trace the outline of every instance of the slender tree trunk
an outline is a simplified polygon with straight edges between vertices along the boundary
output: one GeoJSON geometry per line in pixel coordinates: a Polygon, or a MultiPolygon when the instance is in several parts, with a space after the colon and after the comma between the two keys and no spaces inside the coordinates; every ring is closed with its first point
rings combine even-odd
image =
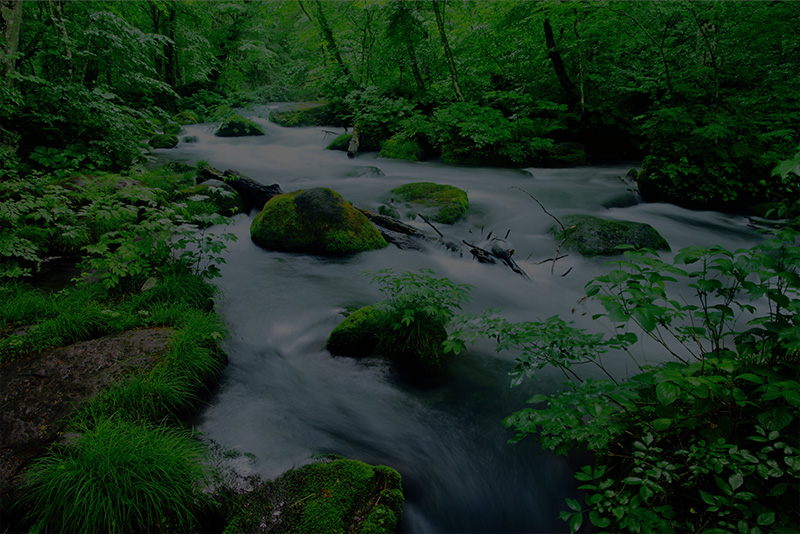
{"type": "Polygon", "coordinates": [[[64,62],[67,68],[67,79],[71,81],[73,77],[72,54],[70,42],[63,16],[62,4],[62,0],[53,0],[48,2],[49,14],[58,31],[59,31],[64,49],[64,62]]]}
{"type": "Polygon", "coordinates": [[[560,84],[566,95],[568,105],[572,106],[578,102],[578,98],[575,85],[571,80],[568,75],[561,56],[556,46],[552,29],[549,19],[545,18],[543,22],[546,44],[548,52],[548,56],[551,61],[560,84]]]}
{"type": "Polygon", "coordinates": [[[406,43],[407,52],[409,56],[411,65],[412,72],[418,88],[421,92],[425,90],[425,85],[419,67],[418,62],[414,48],[410,42],[406,43]]]}
{"type": "Polygon", "coordinates": [[[178,84],[178,72],[177,47],[175,42],[176,36],[175,30],[177,18],[177,11],[173,3],[169,2],[169,13],[164,35],[170,40],[164,46],[164,54],[165,58],[164,65],[164,80],[171,88],[176,88],[178,84]]]}
{"type": "Polygon", "coordinates": [[[459,83],[457,71],[445,30],[444,22],[442,0],[432,0],[432,4],[439,33],[444,49],[451,76],[454,91],[456,98],[463,103],[465,99],[459,83]]]}
{"type": "Polygon", "coordinates": [[[0,0],[0,36],[2,36],[2,41],[0,41],[0,52],[2,52],[2,57],[0,57],[0,74],[2,74],[4,84],[10,87],[12,83],[11,75],[15,73],[16,69],[16,55],[18,51],[20,29],[22,21],[22,8],[23,0],[0,0]]]}
{"type": "Polygon", "coordinates": [[[316,9],[318,24],[325,40],[327,45],[328,52],[332,55],[346,77],[351,79],[351,74],[340,53],[333,34],[322,7],[322,2],[318,0],[313,2],[316,9]]]}

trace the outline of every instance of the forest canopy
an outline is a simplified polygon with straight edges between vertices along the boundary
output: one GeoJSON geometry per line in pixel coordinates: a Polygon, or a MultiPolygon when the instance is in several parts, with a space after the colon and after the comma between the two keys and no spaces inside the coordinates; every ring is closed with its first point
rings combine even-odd
{"type": "MultiPolygon", "coordinates": [[[[363,147],[378,150],[391,138],[425,158],[441,158],[446,162],[525,166],[564,165],[564,143],[577,143],[591,160],[642,160],[639,189],[648,200],[664,200],[695,208],[751,210],[755,205],[797,194],[797,185],[771,173],[776,163],[797,152],[800,33],[795,22],[799,11],[795,2],[654,2],[598,1],[577,2],[405,1],[167,1],[163,0],[78,2],[2,0],[0,65],[5,76],[0,93],[1,158],[4,169],[64,170],[78,166],[117,170],[141,162],[146,139],[159,132],[177,112],[189,111],[201,121],[222,120],[237,107],[274,101],[322,100],[328,103],[324,123],[360,127],[363,147]]],[[[580,154],[565,163],[582,163],[580,154]]]]}

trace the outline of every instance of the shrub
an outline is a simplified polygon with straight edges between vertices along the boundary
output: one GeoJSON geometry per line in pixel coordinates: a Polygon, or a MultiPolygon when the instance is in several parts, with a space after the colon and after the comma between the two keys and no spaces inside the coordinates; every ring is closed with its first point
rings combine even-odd
{"type": "Polygon", "coordinates": [[[26,474],[25,481],[27,489],[26,502],[32,506],[31,517],[35,522],[34,531],[62,531],[66,525],[72,531],[89,533],[104,532],[115,533],[119,532],[190,531],[195,525],[194,511],[209,500],[200,488],[208,473],[202,463],[204,447],[185,433],[168,428],[132,423],[117,419],[107,419],[96,423],[93,428],[83,428],[75,443],[54,447],[48,455],[35,461],[26,474]]]}

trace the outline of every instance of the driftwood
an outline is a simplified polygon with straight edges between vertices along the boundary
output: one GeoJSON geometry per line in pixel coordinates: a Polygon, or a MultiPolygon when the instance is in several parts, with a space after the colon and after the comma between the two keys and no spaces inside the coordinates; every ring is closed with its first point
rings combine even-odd
{"type": "Polygon", "coordinates": [[[374,211],[361,208],[356,208],[362,213],[374,224],[379,227],[393,232],[410,236],[426,239],[430,239],[429,237],[415,228],[389,216],[382,215],[374,211]]]}
{"type": "Polygon", "coordinates": [[[496,263],[495,259],[499,259],[509,267],[514,272],[529,280],[528,276],[516,263],[512,257],[516,250],[503,248],[499,243],[502,239],[496,238],[491,241],[491,251],[488,251],[466,241],[462,242],[470,248],[470,252],[480,263],[496,263]]]}
{"type": "Polygon", "coordinates": [[[229,169],[224,172],[209,166],[198,171],[197,183],[202,183],[211,180],[220,180],[237,192],[242,200],[247,210],[254,208],[261,210],[266,202],[275,196],[284,193],[278,184],[266,185],[257,182],[243,175],[237,171],[229,169]]]}

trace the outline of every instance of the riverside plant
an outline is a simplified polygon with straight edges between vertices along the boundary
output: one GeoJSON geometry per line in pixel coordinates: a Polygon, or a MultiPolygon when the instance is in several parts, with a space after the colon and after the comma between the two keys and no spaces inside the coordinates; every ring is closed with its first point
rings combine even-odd
{"type": "Polygon", "coordinates": [[[561,454],[582,449],[594,453],[594,461],[575,474],[585,494],[585,503],[570,498],[562,515],[572,533],[579,530],[587,517],[594,527],[606,532],[790,532],[800,521],[796,505],[800,489],[800,441],[795,431],[800,405],[800,383],[797,378],[800,355],[800,233],[786,224],[757,246],[732,252],[719,247],[690,247],[682,250],[668,263],[651,251],[626,251],[609,272],[587,283],[585,298],[599,302],[605,311],[594,318],[604,317],[614,326],[612,335],[587,332],[556,316],[540,321],[510,323],[493,312],[458,320],[447,349],[457,352],[478,338],[498,339],[498,348],[519,352],[512,383],[518,385],[544,367],[556,366],[569,380],[563,391],[553,395],[535,395],[528,401],[535,406],[511,414],[504,423],[517,431],[513,442],[534,435],[546,447],[561,454]],[[640,335],[649,338],[672,359],[662,365],[650,365],[633,349],[640,335]],[[635,364],[635,374],[624,380],[614,376],[603,364],[603,358],[626,356],[635,364]],[[683,300],[672,295],[675,283],[688,287],[694,295],[683,300]],[[594,366],[605,378],[582,377],[580,366],[594,366]]]}

